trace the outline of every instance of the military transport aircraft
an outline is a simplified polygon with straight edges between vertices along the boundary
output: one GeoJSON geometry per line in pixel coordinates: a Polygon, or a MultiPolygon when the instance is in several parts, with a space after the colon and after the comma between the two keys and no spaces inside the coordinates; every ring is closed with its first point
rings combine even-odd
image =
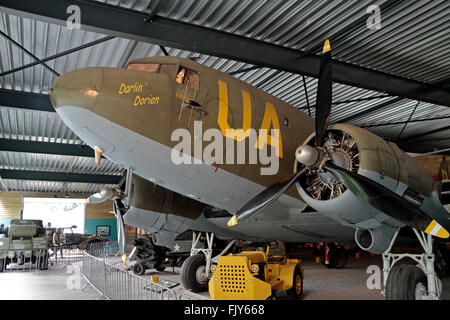
{"type": "MultiPolygon", "coordinates": [[[[155,57],[132,60],[125,69],[98,67],[76,70],[60,76],[53,84],[50,95],[53,106],[62,119],[78,136],[95,150],[97,161],[103,155],[129,170],[123,189],[106,189],[90,198],[91,202],[113,199],[118,218],[127,224],[151,231],[157,244],[170,246],[176,236],[187,229],[214,233],[218,238],[235,239],[273,239],[292,242],[356,242],[362,249],[377,253],[387,252],[400,227],[410,226],[424,234],[415,233],[426,243],[425,233],[442,238],[449,238],[450,215],[442,205],[450,202],[446,192],[450,185],[435,182],[427,171],[394,144],[358,127],[345,124],[328,125],[332,99],[332,67],[330,42],[326,40],[323,51],[318,89],[315,120],[299,110],[257,88],[226,74],[200,64],[192,60],[175,57],[155,57]]],[[[427,288],[431,294],[436,288],[427,288]]]]}

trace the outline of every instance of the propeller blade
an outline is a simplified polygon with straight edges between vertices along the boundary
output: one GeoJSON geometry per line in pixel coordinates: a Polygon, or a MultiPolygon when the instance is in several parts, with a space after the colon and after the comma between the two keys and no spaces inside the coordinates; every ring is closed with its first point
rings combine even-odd
{"type": "Polygon", "coordinates": [[[434,235],[441,238],[448,238],[450,235],[442,226],[417,207],[404,199],[396,193],[366,177],[337,166],[329,161],[324,164],[324,168],[338,177],[345,186],[362,201],[367,203],[373,207],[390,216],[400,221],[417,229],[434,235]]]}
{"type": "Polygon", "coordinates": [[[331,48],[329,40],[326,40],[323,48],[320,69],[316,103],[315,126],[315,147],[322,146],[327,128],[331,110],[332,96],[332,80],[331,57],[331,48]]]}
{"type": "Polygon", "coordinates": [[[270,186],[264,190],[252,199],[241,208],[237,212],[228,222],[228,226],[233,226],[242,221],[250,217],[276,200],[302,175],[308,171],[307,167],[303,169],[294,174],[290,177],[284,181],[276,183],[270,186]]]}
{"type": "Polygon", "coordinates": [[[126,249],[125,226],[125,224],[123,220],[123,216],[121,212],[121,209],[123,206],[118,198],[113,203],[113,210],[116,217],[117,226],[118,240],[119,253],[124,256],[126,249]]]}

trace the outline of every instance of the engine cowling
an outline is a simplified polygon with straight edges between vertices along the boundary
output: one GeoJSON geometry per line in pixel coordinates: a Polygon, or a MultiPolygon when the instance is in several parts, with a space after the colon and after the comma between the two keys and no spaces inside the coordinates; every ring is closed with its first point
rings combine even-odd
{"type": "Polygon", "coordinates": [[[393,236],[397,229],[386,225],[382,226],[374,229],[366,229],[358,228],[355,233],[355,240],[359,247],[363,249],[376,254],[380,254],[387,250],[390,244],[391,240],[393,236]]]}
{"type": "MultiPolygon", "coordinates": [[[[412,158],[402,151],[393,143],[386,141],[374,134],[363,129],[348,124],[337,124],[329,127],[323,147],[336,165],[369,178],[403,197],[410,196],[412,202],[419,194],[429,198],[433,190],[433,179],[426,170],[412,158]]],[[[304,201],[311,207],[344,225],[351,226],[358,230],[354,236],[360,238],[356,242],[364,249],[378,254],[388,247],[390,240],[397,229],[405,225],[359,199],[342,184],[332,173],[321,170],[323,164],[314,164],[319,170],[312,170],[300,178],[296,183],[297,190],[304,201]],[[372,238],[370,245],[362,245],[364,238],[372,238]]],[[[314,133],[303,144],[314,145],[314,133]]],[[[296,161],[295,170],[301,169],[302,165],[296,161]]],[[[319,161],[328,161],[319,157],[319,161]]]]}
{"type": "Polygon", "coordinates": [[[194,199],[189,198],[157,185],[136,175],[133,175],[133,179],[130,197],[130,205],[144,210],[173,215],[191,219],[197,219],[208,205],[206,205],[194,199]]]}

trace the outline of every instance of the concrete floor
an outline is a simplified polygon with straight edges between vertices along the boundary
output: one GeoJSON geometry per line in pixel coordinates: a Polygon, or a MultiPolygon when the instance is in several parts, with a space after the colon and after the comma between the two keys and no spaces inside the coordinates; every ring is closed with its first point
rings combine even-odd
{"type": "MultiPolygon", "coordinates": [[[[51,267],[45,271],[17,271],[0,273],[0,300],[12,299],[77,300],[93,300],[99,297],[98,292],[89,285],[83,291],[79,290],[85,283],[80,274],[81,261],[68,267],[58,266],[51,267]]],[[[327,300],[331,299],[344,300],[383,300],[384,298],[377,289],[369,290],[367,286],[367,281],[370,274],[366,273],[368,265],[377,265],[381,267],[381,256],[373,256],[365,255],[358,259],[351,258],[344,269],[327,269],[321,264],[316,264],[312,256],[303,255],[303,264],[305,272],[303,300],[327,300]]],[[[147,270],[144,277],[150,279],[151,275],[157,275],[162,279],[180,283],[180,268],[174,268],[174,272],[169,268],[165,271],[147,270]]],[[[450,300],[450,277],[443,280],[444,290],[443,300],[450,300]]],[[[117,257],[109,261],[121,267],[126,267],[119,262],[121,258],[117,257]]],[[[283,291],[276,294],[279,299],[286,299],[283,291]]],[[[184,290],[181,285],[173,289],[178,293],[184,290]]],[[[200,295],[207,300],[210,295],[206,292],[200,295]]]]}
{"type": "MultiPolygon", "coordinates": [[[[381,256],[365,256],[359,259],[350,259],[347,265],[344,269],[329,269],[321,264],[316,264],[313,256],[308,251],[301,260],[305,271],[304,288],[302,299],[307,300],[382,300],[385,298],[380,294],[381,290],[369,290],[366,284],[369,274],[365,273],[368,265],[377,265],[381,266],[381,256]]],[[[175,268],[173,273],[170,267],[163,272],[159,272],[155,270],[148,270],[144,276],[149,279],[153,275],[157,275],[162,279],[176,282],[180,282],[179,272],[181,268],[175,268]]],[[[287,298],[284,292],[277,292],[275,296],[279,299],[285,299],[287,298]]],[[[210,295],[206,292],[199,294],[207,299],[210,295]]]]}
{"type": "Polygon", "coordinates": [[[13,271],[0,273],[0,299],[3,300],[94,300],[99,296],[98,292],[89,286],[82,291],[80,290],[84,282],[81,281],[80,274],[81,261],[71,267],[55,266],[51,267],[47,270],[38,271],[34,270],[22,271],[13,271]]]}

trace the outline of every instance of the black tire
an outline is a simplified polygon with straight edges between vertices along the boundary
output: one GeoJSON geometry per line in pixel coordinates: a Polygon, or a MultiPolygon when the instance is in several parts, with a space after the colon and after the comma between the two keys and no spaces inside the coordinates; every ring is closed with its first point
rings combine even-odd
{"type": "Polygon", "coordinates": [[[403,268],[404,268],[405,264],[396,264],[391,269],[388,275],[388,277],[386,283],[385,292],[385,296],[386,300],[396,300],[397,293],[398,289],[396,289],[400,286],[399,282],[398,284],[399,274],[403,268]]]}
{"type": "Polygon", "coordinates": [[[204,254],[196,254],[186,259],[183,264],[181,270],[181,281],[182,285],[185,289],[190,290],[195,293],[207,291],[208,289],[208,279],[201,279],[198,274],[202,272],[202,268],[206,268],[206,260],[204,254]]]}
{"type": "Polygon", "coordinates": [[[146,270],[146,268],[144,264],[140,262],[137,262],[133,267],[133,272],[137,275],[144,275],[146,270]]]}
{"type": "Polygon", "coordinates": [[[420,283],[426,290],[427,286],[427,279],[425,273],[415,265],[410,265],[403,264],[399,265],[396,265],[390,273],[387,280],[386,291],[386,300],[416,300],[416,288],[420,283]]]}
{"type": "Polygon", "coordinates": [[[287,295],[292,299],[297,299],[302,295],[303,291],[303,279],[301,271],[297,268],[296,267],[293,276],[293,284],[292,288],[286,291],[287,295]]]}
{"type": "Polygon", "coordinates": [[[0,272],[3,272],[5,264],[5,259],[0,259],[0,272]]]}

